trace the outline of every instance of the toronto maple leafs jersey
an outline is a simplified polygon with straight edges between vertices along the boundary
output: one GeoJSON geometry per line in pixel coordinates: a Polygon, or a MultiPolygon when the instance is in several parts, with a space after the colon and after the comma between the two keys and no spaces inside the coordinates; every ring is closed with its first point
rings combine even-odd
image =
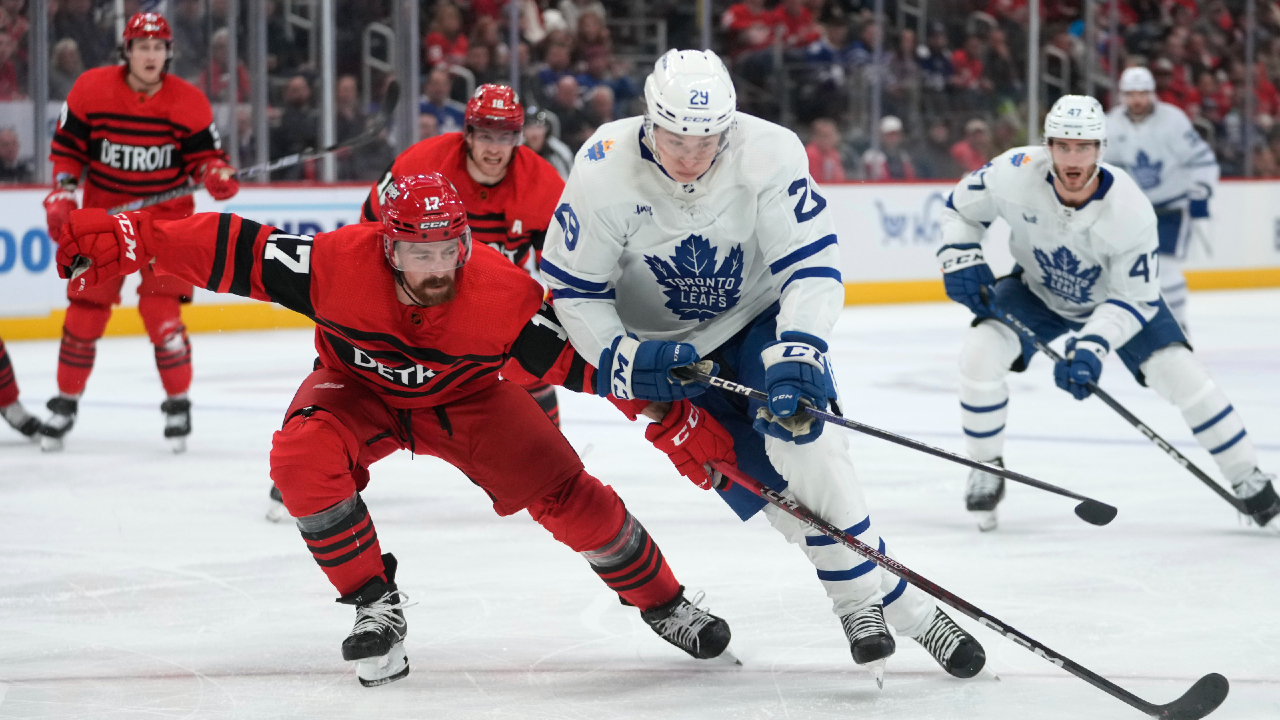
{"type": "Polygon", "coordinates": [[[1030,290],[1052,310],[1067,319],[1085,325],[1081,333],[1105,337],[1113,350],[1122,346],[1157,314],[1159,297],[1156,218],[1152,206],[1133,179],[1114,166],[1101,162],[1097,190],[1089,200],[1075,209],[1062,204],[1054,187],[1049,149],[1040,145],[1011,149],[961,180],[948,198],[941,222],[944,244],[980,242],[988,225],[1002,217],[1010,227],[1010,250],[1030,290]]]}
{"type": "Polygon", "coordinates": [[[1108,145],[1104,160],[1125,170],[1134,180],[1158,211],[1180,209],[1190,202],[1207,200],[1217,186],[1219,167],[1211,147],[1200,137],[1183,111],[1174,105],[1157,100],[1152,113],[1135,125],[1121,104],[1108,114],[1108,145]]]}
{"type": "Polygon", "coordinates": [[[691,343],[703,356],[723,344],[774,303],[781,301],[777,332],[800,331],[825,339],[843,307],[844,292],[839,270],[840,255],[831,215],[809,172],[804,147],[794,132],[740,112],[723,150],[705,175],[692,183],[678,183],[663,171],[652,153],[640,116],[603,124],[579,152],[546,239],[541,271],[553,294],[556,311],[577,350],[587,358],[597,358],[621,333],[634,332],[641,340],[658,339],[691,343]]]}

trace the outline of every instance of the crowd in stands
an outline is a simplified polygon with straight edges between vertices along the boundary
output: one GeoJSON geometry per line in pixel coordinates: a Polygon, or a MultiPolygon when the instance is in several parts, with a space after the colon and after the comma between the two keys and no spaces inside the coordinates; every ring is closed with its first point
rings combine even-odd
{"type": "MultiPolygon", "coordinates": [[[[1119,36],[1109,35],[1108,2],[1100,3],[1097,43],[1085,46],[1083,0],[1041,0],[1041,37],[1027,37],[1028,0],[931,0],[924,21],[886,0],[884,22],[876,22],[873,0],[711,0],[716,21],[712,44],[731,67],[743,111],[790,124],[808,144],[813,173],[819,181],[953,179],[1026,140],[1027,47],[1050,48],[1042,64],[1048,74],[1070,76],[1066,87],[1044,86],[1040,113],[1062,92],[1085,92],[1084,68],[1094,66],[1096,92],[1108,107],[1118,100],[1108,86],[1121,67],[1138,64],[1152,68],[1161,99],[1181,107],[1217,152],[1225,176],[1243,174],[1247,155],[1259,177],[1280,177],[1280,0],[1257,0],[1256,65],[1245,67],[1244,0],[1119,0],[1119,36]],[[1252,116],[1246,117],[1243,81],[1252,73],[1255,92],[1252,116]],[[880,115],[871,118],[870,90],[880,86],[880,115]],[[1245,147],[1246,126],[1252,126],[1253,145],[1245,147]]],[[[459,130],[469,90],[485,82],[507,82],[513,52],[518,60],[522,96],[534,119],[528,141],[550,157],[574,153],[602,122],[643,112],[642,82],[649,68],[633,38],[614,39],[610,19],[666,18],[668,44],[688,47],[698,42],[693,4],[672,0],[518,0],[518,43],[511,48],[506,0],[423,0],[422,4],[418,138],[459,130]]],[[[175,34],[171,72],[201,87],[215,104],[230,108],[218,121],[236,122],[242,164],[252,163],[260,139],[273,159],[317,144],[320,123],[314,47],[304,23],[290,21],[280,0],[267,0],[270,135],[256,139],[249,109],[247,3],[240,2],[236,62],[229,59],[228,0],[169,0],[167,16],[175,34]]],[[[115,0],[49,0],[48,98],[61,101],[83,69],[118,62],[115,0]]],[[[339,140],[360,134],[391,78],[377,69],[364,89],[363,31],[372,21],[391,25],[391,0],[337,0],[335,100],[339,140]]],[[[0,0],[0,103],[30,97],[28,0],[0,0]]],[[[337,158],[342,180],[375,180],[394,154],[384,142],[337,158]]],[[[6,158],[17,135],[0,128],[0,182],[31,172],[6,158]]],[[[277,180],[315,179],[317,167],[304,164],[272,175],[277,180]]],[[[125,0],[126,15],[137,9],[139,0],[125,0]]]]}

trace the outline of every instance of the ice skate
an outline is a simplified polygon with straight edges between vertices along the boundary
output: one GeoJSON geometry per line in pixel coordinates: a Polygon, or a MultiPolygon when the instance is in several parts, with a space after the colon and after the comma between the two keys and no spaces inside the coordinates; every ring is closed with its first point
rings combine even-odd
{"type": "Polygon", "coordinates": [[[1237,497],[1243,501],[1248,515],[1259,527],[1267,527],[1274,531],[1280,532],[1280,522],[1268,525],[1280,512],[1280,500],[1272,483],[1276,476],[1264,473],[1257,467],[1247,476],[1232,485],[1237,497]]]}
{"type": "Polygon", "coordinates": [[[15,402],[0,409],[0,414],[11,427],[25,436],[34,440],[38,439],[37,434],[41,428],[41,422],[35,417],[29,414],[20,402],[15,402]]]}
{"type": "Polygon", "coordinates": [[[78,408],[78,399],[60,395],[48,401],[47,408],[54,414],[39,428],[42,452],[55,452],[63,450],[63,438],[73,427],[77,416],[78,408]]]}
{"type": "Polygon", "coordinates": [[[984,667],[986,658],[984,649],[974,637],[961,628],[945,613],[939,608],[935,608],[935,612],[930,624],[923,634],[913,639],[920,643],[949,674],[955,677],[965,679],[973,677],[984,667]]]}
{"type": "Polygon", "coordinates": [[[162,403],[161,409],[165,416],[165,425],[164,436],[168,439],[175,454],[180,454],[186,451],[186,438],[191,433],[190,402],[186,397],[171,397],[162,403]]]}
{"type": "Polygon", "coordinates": [[[869,671],[873,676],[879,688],[883,687],[884,669],[888,658],[893,655],[896,649],[896,644],[884,620],[882,605],[876,604],[841,617],[842,626],[849,642],[852,656],[855,662],[869,671]]]}
{"type": "Polygon", "coordinates": [[[357,618],[352,631],[342,644],[343,660],[355,661],[358,679],[363,686],[370,687],[386,684],[406,677],[410,671],[403,643],[407,633],[407,624],[403,611],[407,606],[407,596],[399,592],[394,580],[397,563],[393,555],[383,554],[386,582],[376,577],[370,580],[355,593],[339,598],[337,602],[356,606],[357,618]]]}
{"type": "Polygon", "coordinates": [[[641,617],[660,637],[697,659],[708,659],[720,657],[735,663],[741,664],[727,646],[732,636],[727,622],[699,606],[705,594],[700,591],[691,602],[684,597],[683,585],[676,597],[662,606],[642,612],[641,617]]]}
{"type": "Polygon", "coordinates": [[[273,484],[269,493],[270,501],[270,505],[265,517],[269,521],[275,523],[281,522],[284,518],[289,517],[289,513],[283,503],[282,495],[277,487],[273,484]]]}
{"type": "MultiPolygon", "coordinates": [[[[973,468],[968,478],[966,488],[966,509],[974,515],[980,531],[986,532],[997,528],[997,506],[1005,495],[1005,479],[985,471],[973,468]]],[[[1004,467],[1002,458],[996,458],[988,463],[1000,467],[1004,467]]]]}

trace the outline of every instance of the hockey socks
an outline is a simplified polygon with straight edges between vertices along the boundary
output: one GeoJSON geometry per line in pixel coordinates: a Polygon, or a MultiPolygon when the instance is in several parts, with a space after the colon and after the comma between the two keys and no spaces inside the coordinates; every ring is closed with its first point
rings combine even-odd
{"type": "Polygon", "coordinates": [[[172,397],[186,393],[189,389],[192,375],[191,364],[191,348],[185,327],[181,320],[180,301],[177,297],[165,295],[145,295],[139,298],[138,310],[141,315],[154,348],[155,360],[166,394],[172,397]]]}
{"type": "Polygon", "coordinates": [[[0,340],[0,409],[18,402],[19,392],[9,356],[2,340],[0,340]]]}
{"type": "Polygon", "coordinates": [[[349,498],[319,513],[297,518],[296,523],[307,546],[314,558],[341,596],[351,595],[369,582],[372,577],[385,579],[385,569],[375,528],[361,497],[356,493],[349,498]]]}
{"type": "Polygon", "coordinates": [[[60,393],[67,396],[78,396],[83,393],[96,359],[96,340],[102,336],[112,312],[110,307],[73,299],[66,312],[58,361],[57,380],[60,393]]]}
{"type": "Polygon", "coordinates": [[[526,389],[556,426],[560,428],[560,420],[558,403],[554,387],[548,384],[538,384],[540,385],[528,387],[526,389]]]}
{"type": "Polygon", "coordinates": [[[621,529],[611,542],[595,550],[581,553],[604,582],[626,602],[643,610],[653,609],[670,602],[682,591],[661,551],[640,522],[627,512],[621,529]]]}

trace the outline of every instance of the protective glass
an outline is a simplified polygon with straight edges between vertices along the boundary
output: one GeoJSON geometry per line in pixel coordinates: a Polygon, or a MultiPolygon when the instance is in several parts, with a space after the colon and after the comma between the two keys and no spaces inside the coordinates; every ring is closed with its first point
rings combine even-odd
{"type": "Polygon", "coordinates": [[[463,237],[452,240],[433,242],[418,242],[392,241],[392,250],[391,255],[393,268],[403,272],[424,273],[446,272],[463,266],[468,259],[471,238],[469,228],[463,237]]]}

